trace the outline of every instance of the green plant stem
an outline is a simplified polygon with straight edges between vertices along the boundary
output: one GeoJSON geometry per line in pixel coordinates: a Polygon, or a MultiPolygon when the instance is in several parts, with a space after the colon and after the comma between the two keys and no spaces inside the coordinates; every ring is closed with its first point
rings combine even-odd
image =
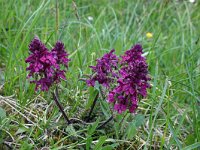
{"type": "Polygon", "coordinates": [[[101,125],[96,129],[101,129],[102,128],[113,119],[113,116],[112,116],[101,125]]]}
{"type": "Polygon", "coordinates": [[[90,110],[89,114],[87,118],[87,121],[89,121],[92,113],[93,111],[99,96],[99,94],[98,92],[94,100],[90,110]]]}
{"type": "Polygon", "coordinates": [[[64,110],[60,103],[58,99],[58,91],[57,86],[55,92],[52,93],[53,97],[54,100],[59,109],[62,114],[68,125],[71,124],[70,120],[69,119],[64,111],[64,110]]]}

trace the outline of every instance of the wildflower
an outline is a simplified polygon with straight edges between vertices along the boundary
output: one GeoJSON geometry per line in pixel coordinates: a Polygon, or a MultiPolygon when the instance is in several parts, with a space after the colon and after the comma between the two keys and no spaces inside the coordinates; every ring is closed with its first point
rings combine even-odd
{"type": "Polygon", "coordinates": [[[68,53],[67,55],[66,51],[64,47],[64,45],[61,41],[57,41],[57,42],[52,50],[53,51],[51,51],[54,56],[54,57],[57,61],[58,64],[62,64],[63,65],[67,68],[68,68],[68,64],[70,60],[69,58],[68,60],[68,53]]]}
{"type": "Polygon", "coordinates": [[[190,3],[195,3],[195,0],[189,0],[190,3]]]}
{"type": "Polygon", "coordinates": [[[147,38],[152,38],[153,36],[154,35],[150,32],[147,32],[146,35],[147,38]]]}
{"type": "Polygon", "coordinates": [[[97,81],[104,86],[108,88],[110,84],[113,80],[113,78],[117,77],[117,74],[115,72],[116,69],[118,64],[118,57],[114,54],[113,54],[115,50],[114,49],[109,52],[110,53],[105,54],[102,58],[98,59],[97,60],[97,65],[95,66],[90,66],[90,67],[93,71],[93,75],[91,76],[89,80],[86,81],[89,86],[95,86],[95,82],[97,81]]]}
{"type": "Polygon", "coordinates": [[[91,21],[93,21],[93,17],[92,16],[88,16],[88,20],[91,21]]]}
{"type": "Polygon", "coordinates": [[[64,48],[64,44],[60,42],[57,42],[55,46],[52,50],[53,51],[48,51],[48,50],[38,37],[35,37],[31,42],[29,46],[29,49],[31,53],[29,57],[24,61],[29,64],[29,66],[25,69],[29,71],[28,78],[33,78],[35,79],[30,82],[36,84],[36,86],[35,90],[38,90],[39,87],[42,91],[48,91],[51,86],[55,83],[59,83],[61,78],[65,79],[65,75],[66,70],[62,70],[61,71],[60,66],[62,63],[65,67],[69,67],[68,66],[69,59],[67,58],[68,54],[65,52],[64,48]]]}
{"type": "Polygon", "coordinates": [[[51,53],[49,53],[47,48],[45,46],[39,39],[38,37],[35,37],[32,41],[30,45],[29,44],[29,49],[31,53],[29,57],[25,60],[25,62],[30,64],[28,68],[25,70],[29,70],[30,72],[28,76],[29,77],[33,76],[35,72],[36,73],[39,73],[44,71],[48,71],[47,74],[47,76],[51,76],[52,71],[51,66],[55,66],[56,64],[56,60],[52,57],[51,53]]]}
{"type": "Polygon", "coordinates": [[[121,63],[121,67],[119,71],[119,77],[117,80],[118,83],[116,87],[111,91],[110,92],[108,98],[108,102],[113,103],[114,103],[114,110],[118,111],[118,113],[121,113],[127,109],[132,113],[135,112],[136,109],[138,105],[138,98],[139,96],[144,97],[146,97],[147,93],[146,91],[150,86],[148,82],[150,79],[148,76],[148,67],[146,63],[145,59],[142,55],[142,49],[141,45],[137,44],[129,50],[125,52],[125,54],[121,57],[122,59],[120,63],[121,63]]]}
{"type": "Polygon", "coordinates": [[[104,55],[102,58],[97,60],[97,65],[95,66],[91,66],[92,69],[95,74],[90,78],[87,82],[89,86],[94,86],[95,82],[96,81],[97,81],[104,86],[106,86],[109,92],[107,98],[109,103],[112,103],[114,106],[114,110],[115,110],[119,113],[121,113],[128,109],[130,113],[134,113],[138,106],[139,97],[146,97],[147,93],[147,88],[151,87],[150,86],[148,82],[150,79],[148,76],[148,66],[145,59],[142,55],[142,46],[139,44],[134,45],[131,49],[126,51],[125,54],[120,57],[120,59],[115,55],[113,54],[114,50],[113,50],[109,53],[104,55]]]}

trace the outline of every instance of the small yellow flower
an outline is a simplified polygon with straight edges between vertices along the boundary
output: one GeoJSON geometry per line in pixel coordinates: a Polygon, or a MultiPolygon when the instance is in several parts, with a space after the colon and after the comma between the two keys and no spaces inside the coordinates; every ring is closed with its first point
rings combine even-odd
{"type": "Polygon", "coordinates": [[[147,38],[152,38],[153,36],[154,35],[150,32],[147,32],[146,35],[147,38]]]}

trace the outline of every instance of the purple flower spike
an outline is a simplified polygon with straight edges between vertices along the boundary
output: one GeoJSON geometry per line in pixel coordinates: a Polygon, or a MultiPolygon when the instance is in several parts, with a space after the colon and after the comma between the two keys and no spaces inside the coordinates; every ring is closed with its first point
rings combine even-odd
{"type": "Polygon", "coordinates": [[[28,78],[32,77],[32,78],[36,79],[31,81],[31,83],[35,83],[36,85],[35,91],[36,90],[40,89],[43,91],[48,91],[51,86],[55,83],[59,83],[60,82],[60,78],[65,79],[65,74],[66,70],[62,70],[60,69],[60,65],[64,65],[67,69],[69,60],[68,55],[65,51],[64,46],[64,44],[60,42],[57,42],[55,46],[52,50],[53,51],[48,51],[44,44],[40,41],[38,37],[35,37],[31,42],[29,46],[29,49],[31,53],[27,59],[24,62],[29,63],[29,67],[26,68],[26,70],[30,71],[28,75],[28,78]]]}
{"type": "MultiPolygon", "coordinates": [[[[120,108],[124,108],[125,104],[126,108],[128,108],[131,113],[134,113],[138,106],[138,98],[139,96],[144,97],[146,97],[147,93],[146,91],[150,86],[148,82],[150,79],[148,76],[148,66],[145,59],[142,55],[142,46],[138,44],[134,45],[130,50],[126,51],[124,55],[120,57],[122,58],[121,63],[120,61],[121,66],[119,70],[119,74],[120,78],[117,79],[118,85],[112,90],[112,94],[113,92],[115,96],[115,105],[123,106],[123,107],[117,107],[120,108]],[[126,98],[123,101],[118,98],[122,96],[126,98]]],[[[125,109],[114,109],[116,110],[120,113],[121,111],[125,111],[125,109]]],[[[109,96],[107,101],[111,101],[109,96]]]]}
{"type": "Polygon", "coordinates": [[[116,51],[114,49],[107,53],[102,57],[103,58],[97,59],[97,65],[95,66],[91,66],[89,67],[93,70],[93,74],[90,79],[86,81],[89,86],[95,86],[95,81],[97,81],[105,87],[109,87],[111,82],[114,80],[112,79],[117,77],[117,74],[115,72],[116,69],[118,64],[118,57],[114,54],[112,54],[116,51]]]}
{"type": "Polygon", "coordinates": [[[36,36],[31,42],[29,46],[29,48],[30,52],[35,53],[44,52],[48,51],[48,50],[45,45],[41,42],[39,38],[36,36]]]}
{"type": "Polygon", "coordinates": [[[64,47],[64,45],[61,41],[57,41],[56,45],[55,46],[52,50],[52,53],[56,59],[58,64],[62,64],[67,67],[68,67],[68,62],[69,64],[70,59],[66,58],[68,57],[68,55],[64,47]]]}
{"type": "Polygon", "coordinates": [[[29,63],[29,68],[28,66],[26,70],[30,71],[30,73],[28,75],[28,77],[30,77],[34,75],[34,74],[38,74],[42,72],[51,72],[51,66],[54,65],[55,65],[56,61],[48,51],[48,50],[45,46],[38,38],[39,37],[35,37],[31,42],[29,46],[29,49],[31,53],[29,57],[24,61],[27,63],[29,63]]]}

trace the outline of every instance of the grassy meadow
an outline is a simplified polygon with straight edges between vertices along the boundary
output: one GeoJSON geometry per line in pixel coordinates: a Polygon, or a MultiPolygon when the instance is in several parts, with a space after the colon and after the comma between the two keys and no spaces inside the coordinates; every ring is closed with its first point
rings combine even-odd
{"type": "Polygon", "coordinates": [[[167,149],[172,150],[176,149],[185,150],[200,150],[200,0],[193,3],[186,0],[89,0],[0,0],[0,124],[0,149],[19,149],[23,150],[32,149],[47,149],[56,150],[60,149],[103,150],[117,149],[122,150],[150,149],[163,150],[167,149]],[[87,86],[83,79],[85,75],[91,73],[89,66],[96,64],[96,59],[114,48],[119,56],[138,42],[142,44],[145,57],[149,66],[149,73],[152,78],[150,82],[152,86],[148,91],[148,96],[140,101],[136,114],[124,113],[120,114],[114,113],[114,119],[101,129],[97,128],[101,123],[109,118],[112,113],[107,102],[100,96],[94,109],[91,122],[67,125],[59,110],[54,103],[51,92],[34,92],[35,85],[28,83],[25,59],[29,56],[28,45],[36,34],[48,48],[52,48],[58,39],[64,43],[71,60],[66,75],[67,80],[62,82],[59,86],[59,98],[69,118],[78,118],[82,121],[88,114],[98,89],[87,86]],[[153,33],[152,37],[145,36],[148,32],[153,33]]]}

